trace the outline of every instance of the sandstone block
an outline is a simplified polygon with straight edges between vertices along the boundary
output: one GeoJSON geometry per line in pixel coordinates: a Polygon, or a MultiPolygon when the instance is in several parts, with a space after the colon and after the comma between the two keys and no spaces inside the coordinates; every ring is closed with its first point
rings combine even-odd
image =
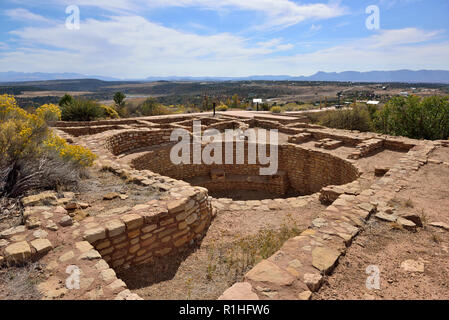
{"type": "Polygon", "coordinates": [[[272,283],[279,286],[290,286],[295,280],[293,276],[287,272],[283,270],[275,264],[267,260],[264,260],[258,264],[251,270],[245,275],[245,279],[248,280],[258,282],[272,283]]]}
{"type": "Polygon", "coordinates": [[[185,210],[185,207],[189,200],[187,199],[189,198],[183,198],[185,199],[175,200],[174,200],[167,202],[167,206],[169,214],[176,213],[180,212],[185,210]]]}
{"type": "Polygon", "coordinates": [[[31,258],[31,249],[29,245],[26,241],[22,241],[22,242],[15,243],[10,245],[5,248],[4,252],[5,258],[8,262],[13,263],[21,263],[25,262],[31,258]]]}
{"type": "Polygon", "coordinates": [[[312,265],[319,270],[324,273],[331,271],[340,256],[340,252],[336,250],[331,248],[321,247],[316,247],[312,252],[312,265]]]}
{"type": "Polygon", "coordinates": [[[84,240],[89,241],[87,242],[93,243],[99,240],[106,238],[106,231],[105,229],[101,227],[97,227],[97,228],[90,229],[85,231],[84,234],[84,240]]]}
{"type": "Polygon", "coordinates": [[[47,239],[36,239],[31,242],[31,247],[35,249],[37,254],[43,254],[48,252],[52,249],[52,245],[50,241],[47,239]]]}
{"type": "Polygon", "coordinates": [[[77,242],[75,245],[78,250],[82,253],[88,252],[88,251],[93,249],[93,247],[89,242],[85,241],[80,241],[82,242],[77,242]]]}
{"type": "Polygon", "coordinates": [[[128,230],[131,230],[139,227],[143,225],[144,220],[142,216],[137,214],[128,214],[123,216],[122,215],[121,219],[125,224],[128,230]]]}
{"type": "Polygon", "coordinates": [[[304,282],[310,290],[310,291],[315,292],[317,292],[321,286],[323,279],[323,277],[319,274],[311,274],[309,273],[304,275],[304,282]]]}
{"type": "Polygon", "coordinates": [[[114,270],[109,268],[109,269],[104,270],[100,272],[101,277],[105,282],[110,283],[110,282],[115,280],[116,278],[116,274],[114,270]]]}
{"type": "Polygon", "coordinates": [[[242,282],[244,283],[237,283],[235,284],[224,292],[218,299],[219,300],[259,300],[259,298],[256,293],[253,292],[251,284],[247,282],[242,282]]]}
{"type": "Polygon", "coordinates": [[[108,232],[109,237],[114,237],[119,235],[125,232],[126,227],[124,223],[122,221],[118,220],[110,220],[112,221],[108,221],[105,225],[106,229],[108,232]]]}

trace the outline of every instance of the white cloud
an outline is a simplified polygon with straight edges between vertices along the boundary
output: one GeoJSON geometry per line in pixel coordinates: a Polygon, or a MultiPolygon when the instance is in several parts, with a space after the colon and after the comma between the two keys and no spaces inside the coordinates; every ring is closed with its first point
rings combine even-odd
{"type": "Polygon", "coordinates": [[[442,31],[428,31],[422,30],[415,28],[403,28],[405,29],[387,30],[380,30],[378,35],[372,36],[368,41],[370,46],[379,48],[381,47],[394,46],[406,44],[420,43],[432,40],[442,33],[442,31]]]}
{"type": "MultiPolygon", "coordinates": [[[[298,3],[291,0],[150,0],[146,1],[136,0],[77,0],[75,5],[93,7],[114,12],[124,12],[137,14],[146,9],[156,8],[177,7],[190,7],[208,10],[218,11],[229,10],[243,10],[263,13],[265,16],[265,21],[254,21],[254,23],[259,29],[268,28],[282,28],[294,25],[307,20],[312,20],[327,19],[341,16],[348,12],[346,8],[340,5],[341,0],[333,0],[327,3],[298,3]]],[[[45,0],[48,2],[53,2],[62,5],[73,5],[73,0],[45,0]]],[[[28,0],[27,3],[38,2],[35,0],[28,0]]]]}
{"type": "MultiPolygon", "coordinates": [[[[302,54],[285,55],[285,51],[293,49],[293,45],[277,38],[255,43],[250,39],[228,33],[203,35],[177,30],[149,21],[141,16],[128,14],[106,18],[102,20],[88,19],[82,21],[80,30],[67,30],[63,21],[50,23],[45,26],[24,28],[10,32],[14,39],[11,45],[18,48],[0,51],[0,70],[55,72],[74,72],[128,78],[141,78],[154,75],[228,76],[241,76],[255,74],[288,74],[292,75],[311,74],[318,70],[333,71],[358,70],[362,71],[407,68],[438,69],[448,69],[449,42],[435,43],[442,31],[428,31],[415,28],[407,28],[395,30],[381,30],[372,36],[325,49],[302,54]]],[[[306,19],[317,19],[336,14],[327,11],[325,4],[322,11],[308,11],[308,5],[300,5],[287,0],[249,0],[245,1],[229,0],[218,1],[206,0],[152,0],[151,5],[200,6],[216,10],[237,5],[240,9],[261,11],[270,17],[279,17],[279,22],[284,26],[306,19]]],[[[103,4],[119,10],[133,2],[124,0],[95,1],[96,6],[103,4]]],[[[43,18],[22,8],[10,11],[10,17],[22,17],[27,15],[18,15],[21,11],[37,21],[43,18]]],[[[321,26],[313,24],[310,32],[319,30],[321,26]]],[[[78,0],[80,6],[88,0],[78,0]]],[[[4,43],[0,43],[0,48],[6,48],[4,43]]],[[[333,2],[334,7],[340,2],[333,2]]]]}
{"type": "Polygon", "coordinates": [[[67,30],[63,23],[49,27],[30,27],[10,32],[23,47],[14,52],[0,54],[0,69],[6,67],[16,69],[26,70],[47,68],[47,72],[61,70],[68,70],[83,73],[99,73],[107,75],[119,75],[129,77],[142,77],[153,74],[179,74],[183,72],[195,72],[195,66],[204,61],[247,60],[277,52],[292,49],[291,45],[279,39],[275,39],[251,45],[247,39],[226,33],[205,36],[183,32],[156,24],[138,16],[123,16],[101,21],[92,19],[82,22],[80,30],[67,30]],[[54,47],[56,50],[43,50],[42,47],[54,47]]]}
{"type": "Polygon", "coordinates": [[[258,27],[262,28],[269,27],[286,27],[297,24],[306,20],[323,19],[327,19],[337,17],[345,14],[346,9],[337,2],[323,3],[299,4],[290,0],[235,0],[223,0],[219,1],[213,0],[153,0],[150,5],[157,6],[180,6],[184,7],[191,6],[201,7],[212,10],[217,10],[229,8],[236,9],[262,12],[267,16],[267,20],[258,27]]]}
{"type": "Polygon", "coordinates": [[[7,16],[12,19],[17,20],[32,22],[49,22],[50,20],[44,17],[31,12],[29,10],[21,8],[15,8],[17,9],[13,9],[7,10],[5,12],[6,16],[7,16]]]}
{"type": "Polygon", "coordinates": [[[379,34],[363,39],[309,53],[282,58],[270,59],[271,63],[277,64],[281,69],[284,64],[294,70],[294,74],[310,74],[315,73],[317,68],[322,71],[329,71],[338,72],[351,70],[362,71],[408,69],[449,69],[447,58],[449,54],[449,42],[431,43],[441,31],[427,31],[411,28],[392,30],[382,30],[379,34]]]}
{"type": "Polygon", "coordinates": [[[310,28],[311,33],[312,32],[315,32],[320,30],[323,28],[321,27],[323,26],[319,25],[312,24],[310,28]]]}

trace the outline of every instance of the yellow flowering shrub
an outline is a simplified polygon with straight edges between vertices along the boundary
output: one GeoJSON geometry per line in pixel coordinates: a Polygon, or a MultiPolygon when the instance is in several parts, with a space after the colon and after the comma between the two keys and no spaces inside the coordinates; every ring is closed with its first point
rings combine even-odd
{"type": "Polygon", "coordinates": [[[53,104],[46,104],[36,109],[35,114],[46,121],[57,121],[61,120],[61,111],[59,107],[53,104]]]}
{"type": "Polygon", "coordinates": [[[104,113],[104,114],[107,118],[116,119],[120,118],[120,117],[117,111],[113,108],[109,106],[103,105],[100,106],[104,113]]]}
{"type": "Polygon", "coordinates": [[[59,120],[61,116],[61,111],[56,105],[44,105],[39,108],[33,113],[29,113],[18,106],[13,96],[7,95],[0,95],[0,165],[9,163],[26,158],[37,158],[46,154],[55,154],[65,161],[70,162],[78,166],[87,167],[92,165],[96,157],[91,151],[83,147],[68,144],[65,140],[54,135],[52,131],[46,126],[46,121],[50,121],[59,120]]]}
{"type": "Polygon", "coordinates": [[[26,111],[18,107],[15,99],[13,95],[0,95],[0,121],[6,121],[10,119],[25,119],[27,115],[26,111]]]}
{"type": "Polygon", "coordinates": [[[92,165],[96,158],[96,155],[89,150],[81,146],[73,145],[68,144],[65,140],[57,136],[52,133],[50,133],[48,137],[44,142],[44,146],[48,151],[53,152],[57,152],[58,156],[67,161],[73,162],[83,167],[88,167],[92,165]]]}

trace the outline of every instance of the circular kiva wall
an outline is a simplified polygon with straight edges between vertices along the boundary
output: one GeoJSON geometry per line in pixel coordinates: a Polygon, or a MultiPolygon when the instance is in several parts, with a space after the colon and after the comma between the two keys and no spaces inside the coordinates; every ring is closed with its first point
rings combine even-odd
{"type": "MultiPolygon", "coordinates": [[[[242,190],[265,191],[280,197],[292,192],[302,195],[312,194],[320,191],[322,187],[329,185],[343,185],[353,181],[359,177],[359,171],[348,161],[323,152],[305,149],[293,144],[278,145],[278,169],[275,175],[260,175],[260,169],[268,167],[268,165],[261,165],[258,160],[256,164],[248,164],[248,143],[245,142],[245,164],[193,164],[192,151],[190,164],[174,164],[170,157],[172,146],[165,146],[151,151],[132,160],[131,165],[138,170],[149,170],[175,179],[187,181],[193,185],[207,188],[210,192],[232,190],[242,190]]],[[[235,154],[236,144],[233,143],[233,163],[237,163],[235,154]]],[[[223,146],[222,151],[223,163],[225,158],[225,149],[223,146]]],[[[270,147],[268,144],[265,148],[269,157],[270,147]]],[[[205,144],[201,147],[204,151],[205,144]]]]}

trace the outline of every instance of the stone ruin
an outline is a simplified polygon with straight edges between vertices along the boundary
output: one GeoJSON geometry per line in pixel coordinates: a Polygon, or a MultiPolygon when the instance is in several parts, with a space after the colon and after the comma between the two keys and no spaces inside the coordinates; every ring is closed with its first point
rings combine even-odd
{"type": "Polygon", "coordinates": [[[387,202],[402,185],[405,177],[429,162],[432,150],[449,147],[448,141],[422,141],[376,134],[331,129],[309,124],[303,115],[292,117],[242,112],[232,113],[180,115],[90,122],[58,122],[52,124],[54,131],[71,143],[88,147],[99,156],[94,166],[109,171],[131,183],[164,193],[160,199],[136,204],[131,210],[104,215],[93,216],[74,222],[69,213],[75,208],[89,205],[73,202],[74,195],[66,192],[61,199],[54,191],[23,198],[25,224],[0,232],[0,264],[14,265],[30,261],[43,261],[52,275],[38,287],[46,299],[139,299],[116,274],[120,271],[140,264],[157,263],[157,258],[181,252],[188,246],[201,241],[216,215],[222,210],[276,210],[283,207],[300,209],[309,198],[318,199],[327,207],[300,236],[287,241],[277,253],[256,265],[245,277],[243,282],[232,285],[219,299],[307,299],[320,288],[324,275],[331,272],[366,222],[374,216],[383,221],[393,221],[412,231],[419,226],[407,217],[395,216],[387,202]],[[202,130],[214,128],[218,130],[258,128],[279,130],[279,169],[275,176],[259,176],[261,164],[217,165],[173,164],[168,156],[174,143],[169,140],[173,130],[181,128],[193,132],[193,120],[201,120],[202,130]],[[260,191],[272,194],[271,198],[259,200],[237,201],[227,198],[213,198],[211,194],[232,189],[260,191]],[[70,265],[79,268],[81,283],[72,291],[67,285],[70,265]],[[386,162],[376,156],[388,151],[395,154],[394,159],[386,162]]]}

